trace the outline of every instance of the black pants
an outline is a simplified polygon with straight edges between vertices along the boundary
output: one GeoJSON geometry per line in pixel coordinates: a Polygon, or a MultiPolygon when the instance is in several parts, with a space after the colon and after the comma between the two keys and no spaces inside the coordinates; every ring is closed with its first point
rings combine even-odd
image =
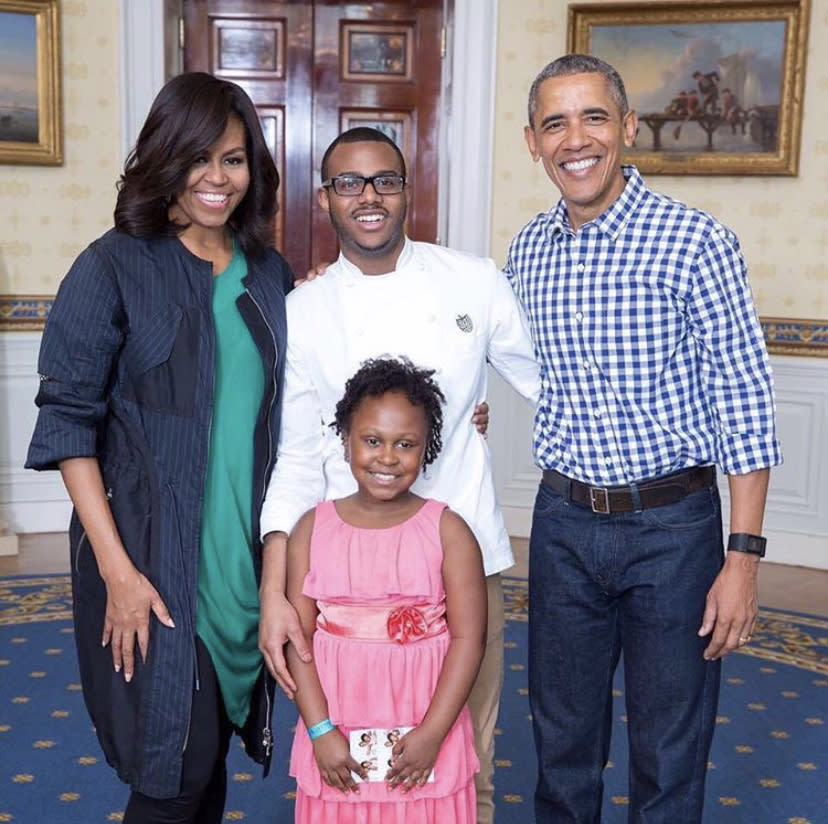
{"type": "Polygon", "coordinates": [[[201,639],[197,638],[197,655],[200,678],[200,690],[194,690],[188,739],[184,753],[180,793],[176,798],[157,799],[132,791],[125,811],[124,824],[220,824],[225,806],[227,785],[226,758],[233,729],[225,710],[215,670],[208,651],[201,639]]]}

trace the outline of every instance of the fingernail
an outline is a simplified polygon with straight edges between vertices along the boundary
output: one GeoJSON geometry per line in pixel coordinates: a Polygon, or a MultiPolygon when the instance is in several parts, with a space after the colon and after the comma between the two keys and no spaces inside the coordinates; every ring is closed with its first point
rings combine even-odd
{"type": "Polygon", "coordinates": [[[116,673],[119,673],[121,669],[121,665],[117,664],[115,664],[114,667],[116,673]]]}
{"type": "Polygon", "coordinates": [[[168,618],[166,622],[165,622],[167,626],[171,628],[175,628],[175,624],[172,618],[170,618],[172,617],[168,618]]]}
{"type": "Polygon", "coordinates": [[[125,680],[126,682],[130,682],[132,678],[132,673],[126,673],[125,676],[125,680]]]}

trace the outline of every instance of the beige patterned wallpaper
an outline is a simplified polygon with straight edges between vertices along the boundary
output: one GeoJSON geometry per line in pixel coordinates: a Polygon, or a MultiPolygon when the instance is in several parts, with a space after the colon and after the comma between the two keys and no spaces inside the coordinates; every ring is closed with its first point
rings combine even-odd
{"type": "MultiPolygon", "coordinates": [[[[122,164],[120,148],[118,5],[114,0],[62,0],[61,7],[65,163],[62,167],[0,166],[0,328],[4,319],[41,318],[48,309],[40,299],[27,304],[14,296],[51,295],[80,249],[110,226],[116,183],[122,164]]],[[[653,187],[713,213],[739,233],[750,269],[752,283],[761,315],[771,318],[828,319],[828,139],[821,123],[827,113],[828,51],[811,49],[807,61],[800,175],[795,178],[650,177],[653,187]]],[[[527,90],[537,71],[566,48],[567,0],[523,0],[519,3],[500,2],[498,33],[492,255],[503,263],[511,236],[536,213],[547,208],[558,196],[538,165],[532,164],[522,136],[527,90]]],[[[810,44],[826,42],[828,35],[828,3],[814,2],[810,22],[810,44]]],[[[802,341],[803,328],[765,325],[769,339],[802,341]]],[[[809,341],[828,344],[828,320],[804,329],[809,341]]]]}
{"type": "Polygon", "coordinates": [[[118,58],[118,3],[113,0],[64,0],[60,3],[64,116],[64,166],[56,167],[0,164],[0,295],[52,295],[74,258],[91,241],[111,225],[116,190],[115,183],[120,171],[120,104],[118,58]]]}
{"type": "MultiPolygon", "coordinates": [[[[828,111],[828,51],[814,46],[828,42],[828,2],[816,0],[811,11],[799,177],[685,177],[649,176],[650,186],[713,214],[738,233],[749,268],[752,286],[760,315],[790,318],[828,318],[828,138],[824,125],[828,111]]],[[[499,3],[492,241],[491,253],[499,263],[504,263],[510,239],[522,225],[556,201],[559,193],[547,179],[540,165],[533,165],[523,138],[527,93],[533,78],[545,64],[566,51],[567,5],[566,0],[523,0],[519,3],[499,3]]]]}

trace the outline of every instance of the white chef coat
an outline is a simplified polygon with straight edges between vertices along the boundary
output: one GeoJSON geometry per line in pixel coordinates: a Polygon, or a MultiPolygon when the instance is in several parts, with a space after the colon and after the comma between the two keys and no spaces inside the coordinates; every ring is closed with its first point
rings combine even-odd
{"type": "Polygon", "coordinates": [[[357,485],[344,458],[342,443],[330,425],[346,381],[368,357],[405,355],[417,366],[436,370],[435,378],[446,397],[442,436],[443,448],[437,460],[425,470],[412,488],[417,494],[445,502],[468,522],[481,546],[486,574],[494,574],[515,563],[502,515],[497,505],[487,442],[471,424],[472,411],[487,395],[487,360],[524,397],[536,404],[541,383],[525,316],[508,282],[492,261],[430,244],[407,240],[392,273],[366,276],[342,255],[323,275],[291,292],[287,299],[288,339],[280,443],[261,516],[261,533],[291,530],[302,514],[321,500],[337,499],[353,494],[357,485]]]}

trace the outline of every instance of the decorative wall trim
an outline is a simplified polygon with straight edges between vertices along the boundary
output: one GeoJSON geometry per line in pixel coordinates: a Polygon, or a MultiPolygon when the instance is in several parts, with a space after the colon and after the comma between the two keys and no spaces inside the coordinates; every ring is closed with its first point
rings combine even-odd
{"type": "Polygon", "coordinates": [[[35,331],[43,328],[54,300],[54,296],[42,295],[0,295],[0,331],[35,331]]]}
{"type": "Polygon", "coordinates": [[[769,351],[774,354],[825,357],[828,357],[828,320],[791,319],[771,317],[760,318],[769,351]]]}
{"type": "MultiPolygon", "coordinates": [[[[770,354],[813,357],[828,357],[828,320],[791,319],[764,316],[760,320],[770,354]]],[[[55,296],[44,295],[0,295],[0,331],[36,331],[43,329],[55,296]]],[[[473,228],[488,225],[483,219],[475,220],[473,226],[464,220],[449,221],[449,245],[485,255],[486,233],[473,228]],[[454,244],[451,240],[454,235],[459,242],[454,244]]]]}

